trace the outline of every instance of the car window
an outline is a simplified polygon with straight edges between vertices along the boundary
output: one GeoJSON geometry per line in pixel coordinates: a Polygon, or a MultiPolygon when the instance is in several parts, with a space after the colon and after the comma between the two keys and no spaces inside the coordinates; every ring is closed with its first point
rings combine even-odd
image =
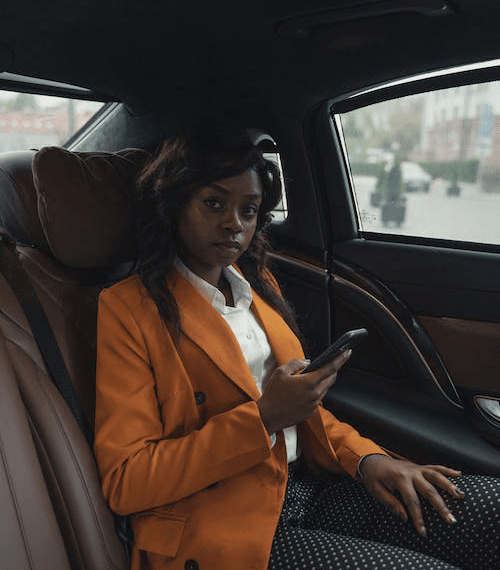
{"type": "Polygon", "coordinates": [[[99,111],[105,103],[10,91],[0,90],[0,152],[27,149],[36,149],[46,146],[61,146],[99,111]]]}
{"type": "Polygon", "coordinates": [[[375,104],[339,115],[345,142],[358,212],[359,229],[364,232],[374,232],[492,244],[500,244],[500,136],[500,82],[488,82],[427,92],[375,104]]]}
{"type": "Polygon", "coordinates": [[[263,154],[264,158],[273,162],[276,164],[279,170],[282,187],[282,196],[280,201],[272,212],[273,217],[273,221],[279,222],[285,220],[288,214],[288,207],[286,197],[286,189],[284,176],[283,171],[282,164],[279,153],[277,152],[264,152],[263,154]]]}

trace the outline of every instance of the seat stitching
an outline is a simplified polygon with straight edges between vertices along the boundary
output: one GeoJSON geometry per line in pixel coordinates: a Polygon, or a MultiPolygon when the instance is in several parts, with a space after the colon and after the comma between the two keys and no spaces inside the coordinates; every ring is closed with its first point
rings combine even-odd
{"type": "MultiPolygon", "coordinates": [[[[81,481],[94,521],[95,527],[100,537],[104,552],[105,552],[109,562],[115,569],[116,567],[110,554],[96,513],[97,510],[90,494],[84,478],[80,464],[64,428],[59,414],[53,400],[53,394],[47,389],[46,382],[42,380],[40,374],[42,371],[37,366],[37,376],[43,392],[44,392],[51,407],[54,411],[54,417],[61,433],[64,438],[66,445],[74,463],[78,476],[81,481]]],[[[81,433],[80,427],[74,421],[77,429],[81,433]]],[[[44,371],[44,375],[47,376],[47,375],[44,371]]]]}
{"type": "MultiPolygon", "coordinates": [[[[45,463],[44,467],[50,470],[50,476],[55,483],[59,494],[61,505],[64,511],[66,520],[69,522],[71,521],[71,515],[65,500],[64,499],[63,487],[60,483],[57,474],[50,461],[50,455],[47,451],[47,448],[43,441],[36,424],[31,415],[27,414],[30,427],[35,446],[40,454],[43,454],[45,463]]],[[[77,549],[82,568],[85,566],[81,548],[76,534],[74,524],[69,524],[70,528],[74,547],[77,549]]],[[[28,409],[27,405],[22,395],[21,396],[26,409],[28,409]]]]}
{"type": "MultiPolygon", "coordinates": [[[[59,431],[65,442],[65,446],[69,452],[77,475],[81,482],[94,521],[95,527],[101,539],[103,546],[103,550],[110,564],[114,568],[118,568],[114,563],[104,538],[101,526],[98,521],[95,505],[90,494],[87,486],[79,463],[77,457],[64,429],[57,407],[54,403],[53,394],[48,388],[46,378],[48,377],[46,372],[39,367],[20,345],[11,339],[5,340],[16,346],[33,362],[39,385],[46,398],[47,403],[53,411],[52,416],[56,423],[59,431]],[[42,379],[41,373],[45,377],[42,379]]],[[[30,414],[33,424],[36,425],[35,418],[30,414]]],[[[61,487],[59,478],[57,478],[58,485],[61,487]]],[[[78,430],[80,429],[77,425],[78,430]]]]}
{"type": "Polygon", "coordinates": [[[32,338],[32,332],[30,328],[25,327],[16,320],[13,319],[10,315],[0,308],[0,316],[3,316],[10,323],[16,326],[17,327],[32,338]]]}
{"type": "Polygon", "coordinates": [[[34,568],[32,555],[25,529],[20,507],[19,506],[11,474],[7,460],[5,456],[2,434],[0,432],[0,455],[5,471],[11,497],[15,508],[16,516],[23,541],[30,568],[34,568]]]}

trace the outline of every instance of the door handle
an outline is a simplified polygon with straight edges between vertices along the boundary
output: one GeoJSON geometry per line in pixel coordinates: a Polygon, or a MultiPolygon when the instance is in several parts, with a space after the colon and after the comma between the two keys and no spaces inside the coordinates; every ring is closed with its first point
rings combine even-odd
{"type": "Polygon", "coordinates": [[[494,424],[495,426],[500,427],[500,399],[492,396],[488,396],[476,395],[474,398],[474,402],[476,406],[481,413],[489,422],[494,424]]]}

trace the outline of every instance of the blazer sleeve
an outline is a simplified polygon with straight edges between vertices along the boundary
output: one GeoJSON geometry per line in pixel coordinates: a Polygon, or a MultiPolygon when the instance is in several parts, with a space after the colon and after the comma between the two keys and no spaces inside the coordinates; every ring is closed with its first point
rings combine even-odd
{"type": "Polygon", "coordinates": [[[337,458],[343,470],[353,477],[356,477],[359,460],[368,455],[375,454],[388,455],[385,451],[373,441],[359,434],[359,432],[349,424],[340,421],[331,413],[322,406],[318,406],[318,411],[329,442],[333,448],[337,458]]]}
{"type": "MultiPolygon", "coordinates": [[[[170,504],[198,492],[214,483],[242,472],[263,461],[271,455],[271,440],[261,420],[258,408],[254,401],[246,402],[226,412],[211,417],[202,428],[183,435],[164,434],[158,399],[156,394],[154,372],[144,332],[138,324],[138,317],[119,296],[109,290],[102,293],[99,298],[96,400],[96,420],[95,453],[101,476],[104,495],[112,509],[119,514],[129,514],[170,504]]],[[[162,402],[163,414],[177,414],[182,432],[182,404],[178,404],[182,393],[173,391],[168,402],[162,402]]],[[[165,341],[172,356],[172,375],[181,374],[183,369],[172,339],[165,332],[165,341]]],[[[173,386],[180,384],[172,381],[173,386]]]]}

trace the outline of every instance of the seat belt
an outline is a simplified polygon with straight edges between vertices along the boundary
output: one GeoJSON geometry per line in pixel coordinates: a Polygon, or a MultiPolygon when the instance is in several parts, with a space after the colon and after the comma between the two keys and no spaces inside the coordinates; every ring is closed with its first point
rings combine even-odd
{"type": "Polygon", "coordinates": [[[0,270],[10,286],[23,310],[41,354],[48,373],[77,421],[84,434],[89,445],[93,446],[93,437],[92,432],[87,422],[77,394],[46,314],[28,275],[17,257],[15,250],[15,243],[5,235],[0,234],[0,270]]]}
{"type": "MultiPolygon", "coordinates": [[[[5,234],[0,233],[0,273],[4,276],[15,295],[24,312],[47,369],[49,375],[76,419],[91,449],[93,445],[93,433],[86,420],[77,394],[55,337],[45,312],[28,275],[17,257],[15,250],[15,243],[5,234]]],[[[125,548],[127,555],[130,561],[132,536],[128,518],[114,514],[116,532],[125,548]]]]}

